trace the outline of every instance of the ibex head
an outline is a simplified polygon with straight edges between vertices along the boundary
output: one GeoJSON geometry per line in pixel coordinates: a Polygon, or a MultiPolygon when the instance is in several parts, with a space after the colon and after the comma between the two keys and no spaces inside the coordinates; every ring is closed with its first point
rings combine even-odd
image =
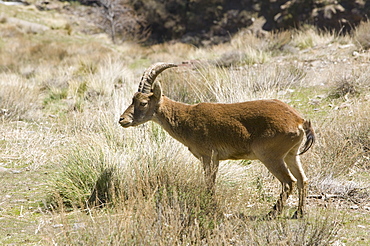
{"type": "Polygon", "coordinates": [[[143,75],[140,82],[138,92],[133,95],[132,103],[124,112],[120,117],[119,122],[122,127],[126,127],[135,126],[142,124],[152,119],[155,111],[161,99],[162,95],[162,89],[160,83],[155,80],[158,75],[167,68],[176,67],[177,65],[170,63],[155,63],[146,70],[143,75]]]}

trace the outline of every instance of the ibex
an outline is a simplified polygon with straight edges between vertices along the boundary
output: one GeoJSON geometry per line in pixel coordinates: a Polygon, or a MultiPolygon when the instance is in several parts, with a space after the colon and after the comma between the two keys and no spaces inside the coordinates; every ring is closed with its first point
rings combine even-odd
{"type": "Polygon", "coordinates": [[[294,185],[297,181],[299,199],[298,208],[293,217],[303,217],[305,200],[307,189],[307,179],[301,164],[299,156],[307,151],[315,141],[315,134],[310,122],[302,118],[296,110],[279,100],[260,100],[229,104],[215,103],[202,103],[190,105],[174,101],[163,95],[161,85],[155,78],[165,69],[178,66],[171,63],[155,63],[144,72],[140,82],[138,91],[134,94],[132,103],[120,117],[119,122],[121,126],[125,128],[139,125],[151,120],[159,124],[174,138],[184,144],[195,157],[201,160],[204,170],[206,184],[209,190],[213,195],[216,177],[220,160],[259,159],[267,168],[282,184],[282,191],[272,211],[268,214],[269,218],[273,218],[281,213],[285,203],[292,191],[294,185]],[[306,140],[302,150],[299,154],[299,148],[306,133],[306,140]]]}

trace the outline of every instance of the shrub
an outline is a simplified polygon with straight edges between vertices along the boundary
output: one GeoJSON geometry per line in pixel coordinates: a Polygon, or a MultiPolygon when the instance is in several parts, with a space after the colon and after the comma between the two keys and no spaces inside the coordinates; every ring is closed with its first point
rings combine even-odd
{"type": "Polygon", "coordinates": [[[367,22],[360,22],[362,23],[358,26],[356,28],[354,32],[354,37],[357,42],[357,43],[362,49],[366,50],[370,48],[370,21],[365,21],[367,22]]]}

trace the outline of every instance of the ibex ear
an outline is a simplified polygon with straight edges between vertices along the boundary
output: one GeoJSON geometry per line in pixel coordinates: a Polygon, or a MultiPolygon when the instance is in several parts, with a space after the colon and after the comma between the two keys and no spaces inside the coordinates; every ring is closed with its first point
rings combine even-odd
{"type": "Polygon", "coordinates": [[[160,99],[162,96],[162,88],[160,83],[156,81],[155,81],[152,86],[152,90],[153,96],[157,98],[158,99],[160,99]]]}

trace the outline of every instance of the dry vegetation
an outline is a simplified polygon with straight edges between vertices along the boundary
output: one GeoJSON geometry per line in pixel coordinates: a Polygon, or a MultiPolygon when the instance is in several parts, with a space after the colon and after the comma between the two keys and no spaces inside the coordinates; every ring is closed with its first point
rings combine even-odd
{"type": "Polygon", "coordinates": [[[128,43],[116,47],[103,36],[86,36],[74,30],[74,24],[51,12],[39,12],[33,9],[0,6],[0,244],[5,245],[241,245],[368,245],[370,230],[370,122],[370,56],[368,50],[369,36],[360,30],[369,30],[369,23],[363,23],[353,35],[341,36],[318,32],[311,28],[289,33],[277,33],[263,39],[244,32],[238,33],[229,43],[207,48],[196,48],[182,44],[166,44],[144,47],[128,43]],[[257,161],[226,161],[221,164],[214,201],[207,195],[200,163],[189,152],[153,122],[131,129],[122,129],[118,124],[118,118],[136,90],[142,71],[149,65],[157,61],[180,62],[186,60],[198,60],[193,69],[175,69],[167,71],[160,77],[165,92],[170,98],[189,103],[204,101],[235,102],[261,98],[278,98],[292,105],[312,121],[317,132],[317,143],[302,159],[310,183],[307,216],[299,220],[289,220],[296,197],[292,197],[285,214],[275,220],[265,221],[258,219],[270,209],[279,192],[279,182],[257,161]],[[45,26],[45,30],[34,32],[10,18],[18,18],[45,26]]]}

